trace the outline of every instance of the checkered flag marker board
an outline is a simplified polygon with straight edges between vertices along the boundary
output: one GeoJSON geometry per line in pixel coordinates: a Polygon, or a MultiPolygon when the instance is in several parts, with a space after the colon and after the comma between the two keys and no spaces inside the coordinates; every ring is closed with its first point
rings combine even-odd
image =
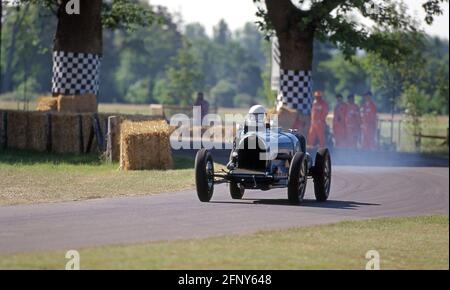
{"type": "Polygon", "coordinates": [[[99,75],[101,62],[101,58],[99,55],[86,53],[78,53],[55,51],[53,54],[53,68],[52,93],[56,94],[71,95],[81,95],[91,93],[98,95],[99,89],[99,75]]]}
{"type": "Polygon", "coordinates": [[[278,39],[274,36],[271,41],[272,43],[272,54],[271,75],[271,86],[272,90],[277,91],[278,91],[280,84],[280,73],[281,55],[279,47],[278,39]]]}
{"type": "Polygon", "coordinates": [[[293,109],[295,109],[305,115],[310,115],[313,101],[312,96],[312,75],[311,71],[280,70],[280,89],[277,100],[277,109],[279,109],[283,106],[293,109]]]}

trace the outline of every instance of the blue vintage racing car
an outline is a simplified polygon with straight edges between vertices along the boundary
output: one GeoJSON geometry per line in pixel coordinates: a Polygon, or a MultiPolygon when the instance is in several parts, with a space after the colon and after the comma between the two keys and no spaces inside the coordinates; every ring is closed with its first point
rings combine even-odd
{"type": "Polygon", "coordinates": [[[293,130],[285,131],[271,128],[269,124],[264,124],[263,130],[258,126],[252,126],[252,122],[257,123],[265,117],[265,109],[261,106],[255,106],[250,109],[249,116],[250,121],[245,123],[244,127],[238,132],[233,144],[229,162],[226,170],[215,172],[212,154],[204,148],[197,152],[195,163],[195,174],[197,194],[200,201],[209,202],[213,195],[215,184],[228,183],[232,199],[242,199],[246,189],[264,191],[276,188],[287,188],[288,201],[292,204],[298,204],[303,201],[307,185],[308,179],[313,179],[316,200],[322,202],[328,199],[330,192],[332,172],[330,153],[328,149],[322,148],[317,151],[314,164],[310,154],[306,152],[306,138],[298,134],[293,130]],[[271,150],[271,147],[276,147],[276,150],[271,150]]]}

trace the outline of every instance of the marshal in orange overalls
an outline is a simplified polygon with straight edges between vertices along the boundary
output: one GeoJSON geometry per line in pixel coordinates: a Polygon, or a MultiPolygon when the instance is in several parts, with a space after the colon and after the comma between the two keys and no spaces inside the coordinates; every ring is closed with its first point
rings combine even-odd
{"type": "Polygon", "coordinates": [[[372,100],[372,94],[368,92],[365,96],[365,102],[361,109],[362,115],[362,148],[366,150],[375,150],[377,145],[376,146],[377,124],[377,109],[375,104],[372,100]]]}
{"type": "Polygon", "coordinates": [[[337,103],[334,110],[333,125],[333,134],[335,139],[335,143],[336,147],[345,147],[346,145],[346,123],[345,121],[346,117],[347,105],[344,103],[342,95],[338,95],[337,98],[337,103]]]}
{"type": "Polygon", "coordinates": [[[328,113],[328,104],[323,100],[321,91],[317,91],[314,95],[316,99],[313,104],[312,109],[311,121],[311,125],[308,138],[308,146],[316,146],[318,140],[320,147],[326,147],[326,138],[325,134],[326,130],[326,120],[328,113]]]}
{"type": "Polygon", "coordinates": [[[346,106],[346,115],[345,119],[346,129],[346,147],[349,148],[353,148],[353,149],[357,148],[360,137],[361,131],[361,119],[360,110],[359,106],[355,102],[354,95],[348,95],[348,102],[346,106]]]}

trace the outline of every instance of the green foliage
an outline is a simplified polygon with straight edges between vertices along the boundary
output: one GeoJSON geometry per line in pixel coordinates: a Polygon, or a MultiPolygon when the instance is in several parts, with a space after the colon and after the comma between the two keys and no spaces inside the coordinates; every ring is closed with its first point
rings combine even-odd
{"type": "Polygon", "coordinates": [[[231,83],[230,82],[225,80],[222,80],[218,82],[216,86],[212,88],[211,92],[212,98],[213,103],[217,106],[220,107],[233,107],[234,105],[234,97],[236,96],[237,90],[236,86],[231,83]]]}
{"type": "MultiPolygon", "coordinates": [[[[152,7],[145,3],[139,3],[144,9],[152,9],[161,23],[138,27],[131,31],[125,27],[104,30],[104,52],[102,64],[100,98],[101,102],[118,102],[141,103],[162,102],[170,104],[191,104],[193,91],[204,91],[211,105],[231,107],[236,106],[243,107],[255,102],[274,106],[276,95],[270,88],[270,45],[254,25],[250,23],[235,31],[230,31],[224,21],[217,24],[213,38],[207,35],[204,27],[197,23],[187,24],[183,30],[168,11],[161,7],[152,7]]],[[[419,33],[382,33],[378,33],[411,50],[409,54],[398,57],[395,66],[376,52],[360,51],[349,59],[331,42],[315,41],[313,69],[314,73],[314,89],[325,90],[328,101],[332,104],[336,93],[346,94],[352,92],[360,95],[371,88],[375,93],[377,104],[381,112],[390,112],[394,98],[397,112],[402,112],[404,108],[400,98],[408,87],[415,85],[427,103],[426,113],[448,114],[449,45],[447,40],[427,37],[419,33]]],[[[30,97],[48,93],[51,89],[53,32],[56,28],[56,17],[49,17],[52,13],[41,5],[25,5],[18,8],[5,7],[3,20],[2,65],[2,92],[15,92],[14,96],[24,100],[23,92],[27,91],[30,97]]]]}
{"type": "Polygon", "coordinates": [[[405,111],[406,118],[407,124],[407,128],[412,134],[415,138],[415,143],[416,151],[420,149],[421,143],[421,138],[417,136],[422,133],[422,116],[426,113],[428,105],[424,93],[419,90],[416,86],[410,84],[405,90],[401,98],[401,103],[405,111]]]}
{"type": "Polygon", "coordinates": [[[129,88],[125,97],[125,100],[131,103],[138,104],[142,104],[148,102],[149,98],[149,81],[144,79],[143,79],[136,82],[132,85],[129,88]]]}
{"type": "MultiPolygon", "coordinates": [[[[142,26],[148,26],[160,20],[149,5],[145,5],[145,1],[135,0],[112,0],[110,1],[102,1],[102,23],[105,28],[122,28],[134,30],[142,26]]],[[[62,1],[50,0],[7,0],[1,2],[7,5],[26,5],[30,4],[35,5],[39,5],[51,11],[56,15],[59,6],[62,1]]]]}
{"type": "Polygon", "coordinates": [[[412,85],[422,92],[427,105],[427,111],[434,111],[440,113],[445,113],[445,109],[442,105],[448,104],[448,42],[444,43],[428,37],[419,33],[412,33],[408,35],[402,34],[394,34],[390,37],[398,37],[400,41],[406,45],[414,48],[413,52],[400,59],[394,64],[389,62],[378,55],[373,53],[364,58],[363,63],[364,68],[371,82],[371,86],[376,90],[379,95],[378,103],[384,108],[394,107],[394,109],[399,107],[399,98],[412,85]]]}
{"type": "Polygon", "coordinates": [[[234,97],[234,105],[237,106],[246,107],[250,107],[256,104],[255,101],[254,97],[253,97],[250,95],[243,93],[245,94],[239,94],[234,97]]]}
{"type": "Polygon", "coordinates": [[[164,103],[171,104],[177,103],[183,105],[187,105],[192,104],[193,99],[192,98],[195,92],[202,89],[203,75],[199,65],[199,62],[191,51],[191,47],[189,44],[185,44],[178,52],[176,56],[172,59],[172,63],[168,67],[165,73],[166,81],[158,83],[158,88],[157,93],[165,93],[168,95],[156,95],[157,99],[164,103]]]}
{"type": "MultiPolygon", "coordinates": [[[[273,34],[277,22],[282,21],[289,23],[288,27],[299,32],[312,31],[316,38],[322,41],[328,41],[332,43],[342,51],[344,56],[348,59],[355,54],[358,49],[376,53],[390,62],[396,62],[399,56],[404,55],[411,51],[410,47],[405,46],[395,38],[391,38],[385,32],[399,31],[404,32],[412,32],[418,30],[418,25],[408,13],[403,1],[390,0],[386,1],[376,0],[369,1],[363,0],[303,0],[291,1],[298,5],[293,5],[290,0],[252,0],[258,5],[259,27],[269,36],[273,34]],[[381,29],[375,32],[365,25],[369,20],[381,29]],[[272,18],[268,11],[270,6],[273,10],[272,18]],[[266,8],[261,4],[266,2],[266,8]]],[[[432,24],[434,16],[443,14],[442,4],[449,0],[422,0],[423,6],[426,13],[426,23],[432,24]]]]}

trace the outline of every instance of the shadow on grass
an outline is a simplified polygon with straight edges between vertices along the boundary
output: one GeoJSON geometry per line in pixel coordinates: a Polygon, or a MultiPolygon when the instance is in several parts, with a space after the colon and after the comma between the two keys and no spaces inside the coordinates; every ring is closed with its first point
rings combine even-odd
{"type": "Polygon", "coordinates": [[[102,165],[103,163],[99,155],[91,154],[64,154],[46,153],[29,151],[15,150],[11,150],[9,149],[7,150],[0,151],[0,164],[19,165],[32,165],[46,163],[59,164],[82,165],[102,165]]]}
{"type": "MultiPolygon", "coordinates": [[[[107,164],[99,154],[64,154],[46,153],[29,151],[13,150],[7,149],[9,150],[0,150],[0,164],[17,165],[29,165],[48,164],[48,163],[57,165],[62,164],[86,166],[99,166],[107,164]]],[[[194,169],[194,159],[189,157],[175,156],[174,159],[174,169],[194,169]]],[[[113,164],[115,165],[119,166],[119,164],[113,164]]]]}

